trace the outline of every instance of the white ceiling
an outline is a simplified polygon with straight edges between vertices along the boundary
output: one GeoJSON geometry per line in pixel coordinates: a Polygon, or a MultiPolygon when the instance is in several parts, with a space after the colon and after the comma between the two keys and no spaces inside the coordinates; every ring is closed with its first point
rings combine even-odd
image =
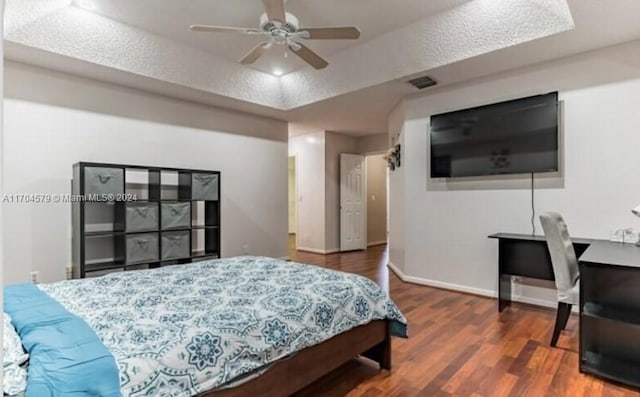
{"type": "Polygon", "coordinates": [[[70,5],[72,0],[7,0],[5,23],[6,54],[7,58],[195,101],[241,110],[329,130],[357,134],[385,133],[387,115],[403,96],[417,92],[405,82],[408,77],[427,72],[443,86],[510,69],[640,38],[640,0],[544,0],[403,0],[400,8],[398,0],[289,0],[287,6],[307,26],[357,25],[362,31],[362,39],[356,42],[315,42],[310,45],[330,61],[327,70],[316,71],[299,63],[293,56],[285,60],[274,53],[249,69],[234,62],[255,43],[255,38],[189,32],[187,25],[195,23],[254,27],[262,8],[260,0],[192,0],[188,2],[171,0],[90,0],[95,10],[89,11],[70,5]],[[269,74],[275,66],[292,72],[280,78],[269,74]]]}

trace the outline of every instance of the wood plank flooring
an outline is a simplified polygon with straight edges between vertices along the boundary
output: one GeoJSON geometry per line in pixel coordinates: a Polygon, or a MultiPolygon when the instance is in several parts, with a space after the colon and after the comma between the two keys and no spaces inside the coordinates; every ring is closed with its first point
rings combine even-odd
{"type": "Polygon", "coordinates": [[[519,396],[569,396],[610,397],[640,396],[637,391],[578,373],[578,321],[576,315],[570,318],[567,328],[560,337],[557,348],[550,348],[549,343],[555,314],[553,310],[515,303],[501,315],[497,311],[497,302],[492,299],[404,283],[387,269],[387,246],[377,246],[363,252],[323,255],[291,251],[290,256],[292,260],[360,274],[370,278],[386,289],[409,321],[410,339],[393,338],[393,371],[380,371],[367,360],[353,360],[297,394],[296,397],[379,396],[465,396],[480,397],[519,396]]]}

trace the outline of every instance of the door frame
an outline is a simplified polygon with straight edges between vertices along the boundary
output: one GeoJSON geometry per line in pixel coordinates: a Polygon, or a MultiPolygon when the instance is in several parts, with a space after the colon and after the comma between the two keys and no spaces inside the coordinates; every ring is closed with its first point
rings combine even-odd
{"type": "MultiPolygon", "coordinates": [[[[293,178],[294,190],[294,211],[295,221],[293,234],[298,235],[299,226],[298,207],[299,196],[298,163],[298,156],[295,154],[287,156],[287,176],[288,176],[289,159],[293,159],[294,174],[293,178]]],[[[287,230],[289,227],[289,221],[290,223],[289,214],[289,209],[287,207],[288,213],[288,217],[287,230]]],[[[287,206],[289,207],[289,202],[287,198],[287,206]]],[[[289,230],[288,230],[288,234],[292,234],[289,230]]],[[[289,183],[289,179],[287,179],[287,184],[289,183]]],[[[288,189],[287,191],[287,197],[288,195],[288,189]]],[[[286,188],[289,189],[289,186],[286,188]]]]}

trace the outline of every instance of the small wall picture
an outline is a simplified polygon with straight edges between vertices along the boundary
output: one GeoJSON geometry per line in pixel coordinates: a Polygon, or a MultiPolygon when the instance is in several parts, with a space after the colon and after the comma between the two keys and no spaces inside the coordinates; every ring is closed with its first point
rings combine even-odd
{"type": "Polygon", "coordinates": [[[397,144],[389,149],[383,158],[387,161],[387,165],[391,171],[393,171],[401,166],[401,144],[397,144]]]}

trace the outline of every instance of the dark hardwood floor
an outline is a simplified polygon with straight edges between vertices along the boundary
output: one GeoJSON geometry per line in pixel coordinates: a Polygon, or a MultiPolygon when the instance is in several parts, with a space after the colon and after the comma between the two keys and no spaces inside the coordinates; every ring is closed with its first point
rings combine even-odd
{"type": "Polygon", "coordinates": [[[294,243],[290,253],[291,260],[364,275],[372,279],[388,291],[409,321],[409,339],[393,338],[393,371],[379,371],[376,366],[365,360],[353,360],[296,395],[300,397],[365,396],[471,396],[475,397],[522,396],[572,396],[640,396],[637,391],[578,373],[578,323],[576,315],[570,318],[567,328],[560,337],[557,348],[550,348],[549,343],[555,314],[553,310],[515,303],[501,315],[497,311],[497,303],[493,299],[404,283],[388,270],[386,246],[372,247],[366,251],[340,254],[324,255],[296,252],[294,243]]]}

